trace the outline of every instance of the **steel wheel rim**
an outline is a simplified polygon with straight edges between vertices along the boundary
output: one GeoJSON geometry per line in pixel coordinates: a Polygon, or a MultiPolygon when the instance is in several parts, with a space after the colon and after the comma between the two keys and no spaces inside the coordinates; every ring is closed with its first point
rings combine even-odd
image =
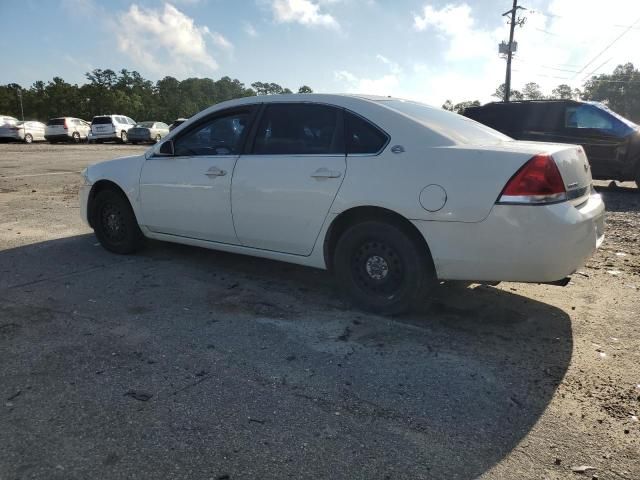
{"type": "Polygon", "coordinates": [[[124,219],[121,209],[116,205],[112,203],[106,203],[102,208],[100,212],[100,223],[104,234],[107,239],[112,242],[115,243],[122,241],[126,238],[126,231],[124,219]]]}
{"type": "Polygon", "coordinates": [[[395,249],[384,242],[376,240],[367,240],[355,249],[351,263],[351,273],[358,287],[368,294],[387,298],[391,298],[400,292],[405,279],[405,269],[401,257],[395,249]]]}

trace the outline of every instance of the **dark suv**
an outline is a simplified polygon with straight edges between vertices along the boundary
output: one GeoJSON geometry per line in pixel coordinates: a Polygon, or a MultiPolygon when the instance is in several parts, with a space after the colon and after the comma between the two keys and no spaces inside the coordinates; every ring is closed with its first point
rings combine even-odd
{"type": "Polygon", "coordinates": [[[464,111],[464,115],[495,129],[518,140],[525,140],[577,144],[582,145],[585,150],[592,168],[592,176],[596,179],[613,179],[621,181],[635,181],[640,189],[640,127],[629,120],[617,114],[600,103],[569,100],[535,100],[537,101],[495,102],[476,107],[469,107],[464,111]]]}

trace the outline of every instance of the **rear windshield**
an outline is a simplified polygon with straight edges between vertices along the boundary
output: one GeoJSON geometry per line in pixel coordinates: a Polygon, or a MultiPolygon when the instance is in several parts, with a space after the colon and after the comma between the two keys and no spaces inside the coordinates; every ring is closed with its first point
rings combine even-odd
{"type": "Polygon", "coordinates": [[[63,118],[58,118],[54,119],[50,119],[47,123],[48,126],[64,125],[65,123],[65,119],[63,118]]]}
{"type": "Polygon", "coordinates": [[[493,129],[461,115],[416,102],[394,99],[390,100],[382,100],[381,104],[408,116],[432,130],[436,133],[448,138],[459,144],[494,144],[513,139],[493,129]]]}
{"type": "Polygon", "coordinates": [[[112,121],[111,117],[102,116],[100,117],[94,117],[92,121],[92,124],[110,124],[113,122],[112,121]]]}
{"type": "Polygon", "coordinates": [[[154,126],[154,122],[141,122],[136,125],[136,127],[151,128],[154,126]]]}

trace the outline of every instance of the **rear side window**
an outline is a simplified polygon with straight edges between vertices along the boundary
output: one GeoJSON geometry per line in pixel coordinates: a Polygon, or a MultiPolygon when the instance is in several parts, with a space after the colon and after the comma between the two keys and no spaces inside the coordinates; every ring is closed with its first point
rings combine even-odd
{"type": "Polygon", "coordinates": [[[297,104],[284,104],[271,104],[266,107],[261,119],[256,133],[253,154],[287,155],[296,155],[344,153],[342,129],[338,127],[338,109],[329,106],[303,103],[297,104]]]}
{"type": "Polygon", "coordinates": [[[348,154],[373,154],[377,153],[384,147],[388,140],[387,135],[369,122],[349,112],[345,112],[346,148],[348,154]]]}
{"type": "Polygon", "coordinates": [[[106,124],[110,124],[113,122],[112,121],[111,117],[103,116],[99,116],[101,117],[94,117],[92,121],[92,124],[97,125],[106,124]]]}
{"type": "Polygon", "coordinates": [[[57,126],[64,125],[65,123],[65,119],[63,118],[58,118],[56,119],[50,119],[47,123],[48,126],[57,126]]]}

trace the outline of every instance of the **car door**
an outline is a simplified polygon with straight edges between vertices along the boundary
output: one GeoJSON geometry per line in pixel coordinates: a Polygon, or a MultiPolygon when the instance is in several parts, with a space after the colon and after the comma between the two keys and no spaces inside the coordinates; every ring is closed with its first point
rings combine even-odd
{"type": "Polygon", "coordinates": [[[232,194],[232,204],[234,225],[240,242],[244,246],[299,255],[310,255],[316,240],[344,177],[346,166],[342,112],[338,107],[300,102],[296,103],[270,103],[265,105],[258,121],[251,147],[247,153],[240,156],[233,175],[232,194]]]}
{"type": "Polygon", "coordinates": [[[173,155],[153,155],[145,161],[140,178],[140,194],[143,223],[154,232],[225,243],[237,244],[231,213],[231,178],[240,150],[244,143],[255,107],[249,106],[213,114],[180,133],[173,141],[173,155]]]}

